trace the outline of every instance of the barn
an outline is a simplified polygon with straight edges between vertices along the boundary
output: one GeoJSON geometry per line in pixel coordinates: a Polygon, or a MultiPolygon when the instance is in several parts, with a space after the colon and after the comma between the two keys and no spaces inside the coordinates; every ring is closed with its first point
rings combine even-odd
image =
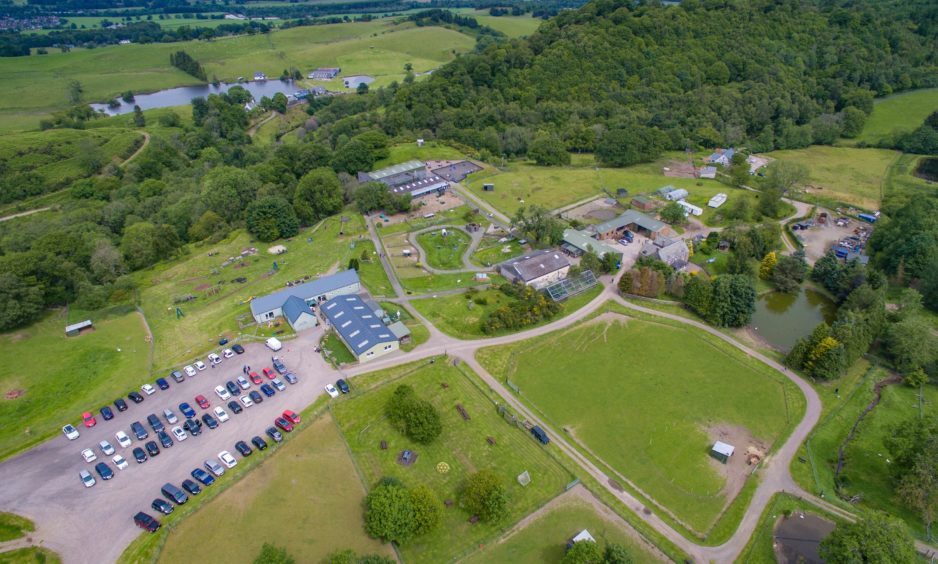
{"type": "Polygon", "coordinates": [[[304,300],[297,296],[290,296],[282,306],[283,315],[294,330],[298,332],[302,330],[314,328],[318,325],[318,320],[310,307],[304,300]]]}
{"type": "Polygon", "coordinates": [[[361,290],[360,280],[356,271],[351,269],[304,283],[288,287],[277,292],[252,300],[250,305],[252,315],[257,323],[263,323],[284,315],[283,307],[291,297],[296,297],[305,302],[307,306],[313,306],[337,296],[357,293],[361,290]]]}
{"type": "Polygon", "coordinates": [[[342,341],[360,362],[366,362],[399,349],[399,339],[374,313],[359,295],[343,295],[332,298],[322,305],[321,311],[342,341]]]}

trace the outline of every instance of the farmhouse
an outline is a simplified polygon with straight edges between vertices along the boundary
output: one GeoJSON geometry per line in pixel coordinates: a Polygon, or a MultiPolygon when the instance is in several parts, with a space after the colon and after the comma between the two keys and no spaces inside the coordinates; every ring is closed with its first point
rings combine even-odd
{"type": "Polygon", "coordinates": [[[735,149],[731,148],[729,149],[718,149],[713,153],[704,159],[705,162],[713,164],[718,164],[725,167],[729,166],[731,164],[732,158],[735,153],[735,149]]]}
{"type": "MultiPolygon", "coordinates": [[[[304,283],[289,287],[269,295],[257,298],[251,301],[251,312],[256,322],[263,323],[285,315],[284,307],[292,297],[298,298],[309,307],[337,296],[358,293],[361,287],[357,272],[351,269],[304,283]]],[[[296,319],[300,319],[301,315],[297,314],[296,319]]],[[[292,305],[290,310],[295,312],[292,305]]]]}
{"type": "Polygon", "coordinates": [[[711,198],[708,203],[708,207],[714,208],[718,208],[724,204],[727,200],[727,194],[723,193],[718,193],[711,198]]]}
{"type": "Polygon", "coordinates": [[[591,250],[597,254],[600,258],[610,253],[618,257],[621,262],[622,253],[594,238],[588,233],[570,228],[563,232],[563,242],[561,249],[566,253],[574,257],[578,257],[591,250]]]}
{"type": "Polygon", "coordinates": [[[524,256],[507,261],[499,265],[500,272],[508,279],[514,282],[519,282],[538,289],[557,281],[566,278],[570,268],[570,263],[564,255],[559,251],[547,249],[534,252],[524,256]]]}
{"type": "Polygon", "coordinates": [[[686,215],[690,214],[695,216],[699,216],[703,214],[703,209],[688,202],[682,199],[677,202],[684,210],[686,215]]]}
{"type": "Polygon", "coordinates": [[[654,240],[666,228],[666,224],[634,210],[628,210],[616,218],[590,227],[591,231],[596,234],[596,239],[620,239],[627,230],[639,233],[654,240]]]}
{"type": "Polygon", "coordinates": [[[665,237],[660,237],[653,241],[646,242],[641,251],[641,256],[656,258],[676,269],[679,270],[687,264],[689,257],[689,250],[686,242],[680,239],[672,239],[665,237]]]}
{"type": "Polygon", "coordinates": [[[329,67],[325,68],[318,68],[308,74],[308,79],[325,80],[330,80],[336,77],[340,72],[342,68],[336,67],[329,67]]]}
{"type": "Polygon", "coordinates": [[[449,184],[446,180],[428,171],[426,165],[417,159],[369,172],[358,172],[358,182],[380,182],[389,187],[391,192],[396,195],[409,194],[413,197],[417,197],[435,191],[439,193],[446,190],[449,184]]]}
{"type": "Polygon", "coordinates": [[[340,295],[329,300],[322,306],[321,311],[342,341],[356,357],[359,362],[366,362],[399,349],[399,339],[373,312],[359,295],[340,295]]]}

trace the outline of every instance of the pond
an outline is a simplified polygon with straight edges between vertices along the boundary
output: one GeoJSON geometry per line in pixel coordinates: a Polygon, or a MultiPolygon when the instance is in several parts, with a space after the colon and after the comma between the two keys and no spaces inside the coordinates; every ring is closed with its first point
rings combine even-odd
{"type": "Polygon", "coordinates": [[[835,523],[814,515],[801,512],[794,512],[791,516],[781,518],[775,527],[774,534],[776,559],[779,564],[822,564],[823,562],[818,553],[819,543],[832,532],[835,527],[835,523]]]}
{"type": "Polygon", "coordinates": [[[771,292],[759,296],[756,303],[756,309],[749,327],[764,340],[777,349],[785,351],[790,350],[797,340],[811,333],[815,326],[824,321],[831,323],[836,316],[836,304],[816,290],[802,288],[798,294],[771,292]]]}
{"type": "Polygon", "coordinates": [[[250,92],[257,102],[264,96],[270,97],[279,92],[290,95],[302,88],[292,81],[270,80],[263,81],[251,81],[240,83],[221,83],[216,86],[210,84],[172,88],[147,94],[137,94],[133,102],[128,103],[118,98],[121,105],[113,109],[106,104],[95,103],[90,105],[93,109],[102,111],[109,115],[118,115],[132,112],[136,104],[144,110],[190,104],[192,99],[198,97],[206,97],[210,94],[217,94],[225,92],[234,86],[241,86],[250,92]]]}

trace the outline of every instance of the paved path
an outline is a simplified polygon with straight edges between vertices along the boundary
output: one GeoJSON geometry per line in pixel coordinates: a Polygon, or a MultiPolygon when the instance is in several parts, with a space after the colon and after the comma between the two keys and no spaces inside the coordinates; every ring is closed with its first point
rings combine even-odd
{"type": "Polygon", "coordinates": [[[437,225],[424,228],[408,233],[408,242],[417,249],[419,257],[418,259],[426,271],[436,274],[471,273],[488,271],[489,269],[471,264],[469,257],[478,247],[484,235],[484,231],[480,229],[474,232],[469,232],[462,226],[445,224],[447,225],[437,225]],[[426,250],[421,246],[417,240],[417,236],[424,233],[445,229],[457,230],[469,236],[470,238],[470,244],[464,252],[461,258],[464,268],[458,269],[440,269],[429,266],[426,250]]]}

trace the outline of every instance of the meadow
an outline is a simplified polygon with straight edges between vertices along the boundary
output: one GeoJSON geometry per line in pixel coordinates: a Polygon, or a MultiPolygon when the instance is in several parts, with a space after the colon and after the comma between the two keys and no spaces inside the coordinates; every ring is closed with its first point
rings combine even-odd
{"type": "MultiPolygon", "coordinates": [[[[574,439],[693,529],[707,532],[730,501],[722,491],[726,481],[707,454],[715,427],[732,427],[771,447],[799,420],[805,402],[795,387],[767,367],[706,334],[674,324],[645,320],[609,313],[570,329],[519,343],[481,350],[476,357],[493,373],[501,375],[519,389],[520,398],[533,406],[553,427],[567,429],[574,439]]],[[[736,444],[743,451],[748,445],[736,444]]]]}
{"type": "Polygon", "coordinates": [[[416,240],[422,250],[422,256],[425,256],[427,265],[440,270],[456,270],[464,268],[463,257],[467,250],[471,241],[470,236],[460,229],[447,229],[444,237],[442,229],[422,233],[416,236],[416,240]]]}
{"type": "Polygon", "coordinates": [[[525,247],[519,244],[516,239],[506,242],[500,242],[501,237],[493,236],[487,236],[483,238],[475,252],[469,257],[471,262],[479,266],[489,267],[521,255],[526,251],[525,247]],[[509,252],[503,252],[506,248],[509,252]]]}
{"type": "Polygon", "coordinates": [[[394,145],[388,148],[389,156],[376,162],[373,168],[378,169],[390,166],[414,159],[423,161],[434,160],[463,160],[467,157],[456,149],[444,144],[434,141],[430,141],[419,147],[415,142],[394,145]]]}
{"type": "Polygon", "coordinates": [[[142,318],[129,307],[89,314],[75,311],[68,314],[63,310],[52,311],[40,321],[20,330],[0,334],[0,363],[7,368],[0,375],[0,390],[9,397],[0,404],[0,456],[5,458],[59,433],[62,425],[70,422],[77,425],[83,411],[93,411],[134,389],[146,381],[150,373],[150,350],[142,318]],[[95,330],[76,337],[65,337],[65,325],[91,317],[95,330]]]}
{"type": "Polygon", "coordinates": [[[874,100],[874,108],[872,113],[868,118],[861,133],[854,142],[864,142],[872,144],[898,133],[903,133],[914,130],[921,125],[927,116],[938,109],[938,88],[930,88],[910,91],[874,100]]]}
{"type": "Polygon", "coordinates": [[[553,458],[523,429],[509,424],[497,413],[494,402],[483,391],[476,377],[440,358],[435,362],[409,367],[408,371],[381,372],[384,385],[333,404],[332,410],[365,484],[370,487],[383,477],[395,477],[408,486],[424,484],[430,487],[441,500],[456,500],[455,505],[444,509],[443,520],[435,531],[406,543],[400,549],[405,561],[418,563],[448,561],[468,554],[497,537],[508,527],[564,490],[564,486],[573,479],[572,474],[553,458]],[[419,397],[431,402],[439,410],[443,429],[442,435],[429,445],[416,445],[392,428],[384,415],[384,405],[399,384],[411,385],[419,397]],[[470,473],[488,468],[500,477],[506,488],[509,500],[506,517],[499,523],[469,523],[469,515],[459,507],[458,489],[470,473]],[[418,456],[410,467],[400,466],[395,459],[403,449],[413,449],[418,456]],[[529,485],[521,486],[515,478],[524,471],[528,471],[533,479],[529,485]],[[458,403],[465,408],[472,419],[464,420],[455,408],[458,403]],[[442,474],[436,469],[439,462],[446,462],[450,469],[442,474]],[[378,445],[386,440],[389,448],[382,450],[378,445]],[[486,437],[491,437],[495,444],[489,444],[486,437]],[[400,375],[397,379],[388,378],[393,374],[400,375]]]}
{"type": "Polygon", "coordinates": [[[503,33],[510,38],[524,37],[533,34],[544,20],[532,17],[529,13],[522,16],[493,16],[489,15],[488,10],[467,10],[462,14],[473,17],[481,24],[492,28],[503,33]]]}

